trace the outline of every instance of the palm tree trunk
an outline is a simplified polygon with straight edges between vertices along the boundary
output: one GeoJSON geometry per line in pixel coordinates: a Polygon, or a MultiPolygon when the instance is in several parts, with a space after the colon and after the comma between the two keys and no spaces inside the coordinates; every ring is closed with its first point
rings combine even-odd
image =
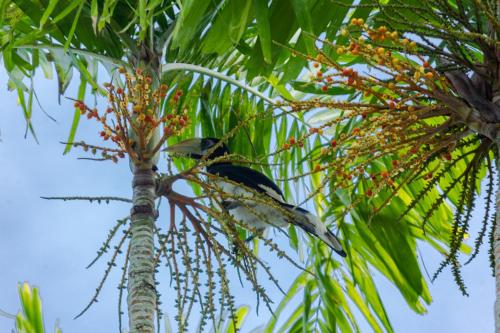
{"type": "Polygon", "coordinates": [[[131,230],[130,252],[128,274],[128,295],[127,300],[128,304],[129,324],[130,333],[154,333],[154,318],[156,306],[156,296],[155,285],[154,248],[155,196],[155,179],[151,166],[139,168],[134,168],[133,184],[133,206],[131,214],[131,230]]]}
{"type": "Polygon", "coordinates": [[[495,266],[496,293],[495,310],[495,332],[500,333],[500,140],[497,143],[497,150],[498,152],[496,162],[497,179],[497,183],[496,208],[496,215],[494,235],[494,244],[495,266]]]}

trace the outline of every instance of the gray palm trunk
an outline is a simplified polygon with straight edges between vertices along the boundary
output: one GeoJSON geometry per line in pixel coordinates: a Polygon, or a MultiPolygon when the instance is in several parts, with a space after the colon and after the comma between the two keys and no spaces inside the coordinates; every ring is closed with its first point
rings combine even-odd
{"type": "Polygon", "coordinates": [[[154,226],[156,213],[154,204],[155,198],[155,180],[154,173],[150,165],[140,168],[134,168],[133,183],[133,206],[131,216],[131,233],[130,250],[128,274],[128,295],[127,297],[130,333],[153,333],[155,329],[154,326],[154,319],[157,301],[156,296],[155,283],[154,250],[154,226]]]}
{"type": "Polygon", "coordinates": [[[498,153],[496,161],[497,171],[497,183],[496,208],[496,215],[494,237],[494,244],[495,266],[495,284],[496,288],[495,315],[495,332],[500,333],[500,140],[498,140],[497,145],[497,149],[498,153]]]}

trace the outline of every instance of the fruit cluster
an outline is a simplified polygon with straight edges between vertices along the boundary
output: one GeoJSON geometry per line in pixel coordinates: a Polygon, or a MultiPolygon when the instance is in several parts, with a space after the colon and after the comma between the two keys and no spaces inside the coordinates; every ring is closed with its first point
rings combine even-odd
{"type": "MultiPolygon", "coordinates": [[[[318,110],[331,109],[333,114],[337,114],[300,137],[290,137],[282,146],[281,150],[300,149],[311,135],[320,135],[323,143],[319,154],[314,155],[310,173],[323,172],[327,176],[335,178],[336,187],[347,188],[363,183],[364,193],[367,197],[373,197],[387,186],[395,191],[406,183],[411,175],[423,168],[431,156],[440,156],[445,163],[452,160],[452,152],[457,132],[449,129],[455,125],[449,120],[449,110],[431,101],[435,98],[436,92],[448,93],[450,88],[446,79],[432,68],[428,61],[418,54],[416,43],[406,38],[400,38],[398,32],[389,30],[383,26],[373,29],[367,26],[362,19],[353,19],[348,27],[341,32],[347,42],[341,45],[320,40],[336,51],[331,54],[319,50],[316,56],[297,54],[306,57],[312,62],[310,79],[319,89],[316,97],[303,101],[289,103],[293,112],[314,112],[318,110]],[[329,89],[341,87],[352,97],[338,101],[328,94],[329,89]],[[334,133],[333,128],[343,124],[344,131],[334,138],[327,137],[323,133],[334,133]],[[362,58],[364,65],[349,66],[354,56],[362,58]],[[374,160],[382,161],[387,167],[381,168],[379,162],[375,168],[374,160]]],[[[422,178],[426,180],[432,179],[432,173],[425,173],[422,178]]]]}
{"type": "Polygon", "coordinates": [[[73,143],[87,151],[91,147],[91,151],[94,155],[100,150],[103,158],[117,162],[119,158],[123,158],[128,154],[134,163],[146,161],[154,156],[169,137],[181,134],[190,122],[187,111],[178,107],[182,92],[178,90],[173,95],[169,102],[169,107],[165,107],[166,113],[162,115],[162,110],[169,88],[165,83],[154,89],[152,76],[145,75],[139,67],[134,73],[130,73],[124,68],[120,68],[119,73],[124,77],[124,84],[103,83],[103,85],[107,93],[108,106],[104,112],[100,112],[95,108],[91,108],[82,101],[75,101],[74,106],[89,119],[94,119],[101,124],[102,128],[98,135],[105,141],[111,140],[117,148],[111,148],[87,145],[83,143],[73,143]],[[160,140],[154,139],[156,131],[162,133],[160,140]]]}

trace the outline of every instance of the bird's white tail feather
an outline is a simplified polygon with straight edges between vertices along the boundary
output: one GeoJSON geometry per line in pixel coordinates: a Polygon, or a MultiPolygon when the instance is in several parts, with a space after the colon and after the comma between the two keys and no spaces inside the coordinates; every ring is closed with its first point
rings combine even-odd
{"type": "Polygon", "coordinates": [[[305,221],[300,221],[299,224],[305,231],[314,235],[319,238],[333,249],[337,253],[345,258],[346,254],[339,240],[331,231],[327,229],[324,223],[322,223],[320,219],[314,215],[308,212],[301,213],[300,211],[294,210],[298,213],[303,216],[305,221]]]}

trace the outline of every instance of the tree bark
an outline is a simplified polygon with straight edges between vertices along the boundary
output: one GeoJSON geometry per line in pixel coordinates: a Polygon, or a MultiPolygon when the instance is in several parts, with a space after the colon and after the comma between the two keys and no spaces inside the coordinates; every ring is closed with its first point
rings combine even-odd
{"type": "Polygon", "coordinates": [[[154,226],[156,213],[155,208],[155,179],[151,164],[140,168],[134,167],[133,186],[133,207],[131,213],[131,229],[130,252],[128,274],[128,294],[127,298],[129,319],[129,327],[130,333],[155,333],[154,320],[156,305],[156,295],[154,277],[155,272],[154,263],[154,226]]]}
{"type": "Polygon", "coordinates": [[[497,183],[496,205],[495,207],[496,215],[494,235],[494,244],[495,266],[496,295],[495,308],[495,332],[500,333],[500,140],[497,140],[497,156],[496,161],[497,183]]]}

